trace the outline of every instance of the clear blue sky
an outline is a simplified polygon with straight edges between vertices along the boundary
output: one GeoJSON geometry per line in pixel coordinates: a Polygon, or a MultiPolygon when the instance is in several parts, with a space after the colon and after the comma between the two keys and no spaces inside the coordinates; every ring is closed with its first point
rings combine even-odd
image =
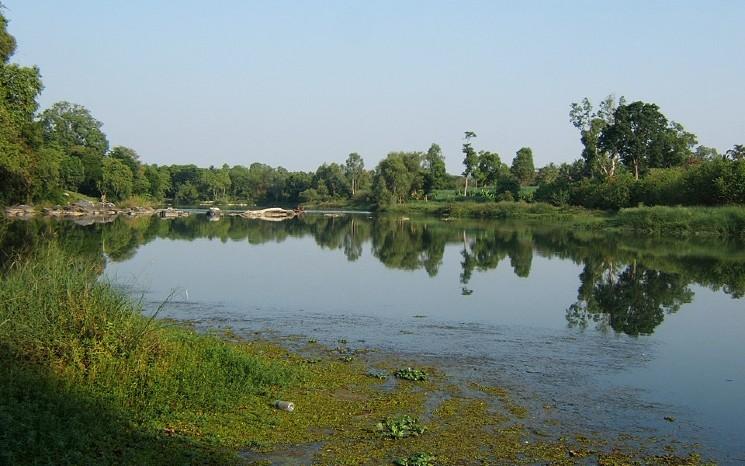
{"type": "Polygon", "coordinates": [[[657,103],[668,116],[699,136],[700,143],[724,150],[745,139],[745,1],[469,1],[227,1],[2,0],[19,46],[13,61],[40,66],[46,87],[41,99],[42,108],[62,99],[86,105],[101,122],[112,144],[134,147],[146,162],[212,165],[263,162],[292,169],[314,169],[323,161],[343,161],[350,151],[360,152],[370,168],[391,150],[425,150],[433,141],[442,145],[451,172],[461,171],[460,146],[465,129],[477,132],[476,148],[497,151],[509,163],[519,146],[532,146],[537,165],[573,160],[580,155],[579,136],[568,120],[569,104],[588,95],[595,103],[609,93],[657,103]]]}

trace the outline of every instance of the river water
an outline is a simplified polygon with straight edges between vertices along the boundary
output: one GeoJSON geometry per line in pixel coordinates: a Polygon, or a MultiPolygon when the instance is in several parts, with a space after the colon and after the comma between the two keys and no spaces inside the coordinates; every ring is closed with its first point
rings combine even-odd
{"type": "Polygon", "coordinates": [[[280,338],[298,335],[332,345],[342,338],[358,348],[372,348],[437,364],[454,380],[488,382],[508,387],[533,413],[527,421],[539,435],[566,436],[584,433],[632,443],[653,453],[672,443],[685,451],[692,445],[705,456],[726,463],[745,461],[745,287],[745,245],[736,241],[633,236],[574,230],[557,226],[491,221],[449,221],[351,214],[336,216],[313,214],[280,223],[230,217],[211,222],[200,214],[171,220],[145,218],[90,225],[47,222],[15,223],[10,227],[32,238],[55,237],[80,254],[104,254],[105,277],[141,300],[149,313],[164,303],[159,316],[191,321],[202,327],[230,327],[240,334],[260,333],[280,338]]]}

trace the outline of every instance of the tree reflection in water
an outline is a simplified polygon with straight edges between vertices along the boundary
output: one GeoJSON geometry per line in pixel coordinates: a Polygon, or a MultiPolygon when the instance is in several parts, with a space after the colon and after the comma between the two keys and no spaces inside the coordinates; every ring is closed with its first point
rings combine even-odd
{"type": "Polygon", "coordinates": [[[386,267],[405,270],[425,270],[432,278],[440,272],[447,246],[460,248],[460,293],[466,296],[479,291],[469,284],[474,274],[495,269],[507,257],[515,276],[529,277],[534,256],[566,259],[582,265],[576,301],[565,312],[569,326],[584,328],[590,325],[634,336],[651,334],[667,314],[676,312],[693,298],[692,283],[725,292],[735,298],[745,297],[745,249],[740,242],[693,239],[643,238],[518,223],[469,221],[443,221],[432,219],[409,220],[388,216],[346,215],[338,216],[308,215],[283,222],[267,222],[228,216],[217,222],[209,222],[204,214],[168,220],[151,217],[129,219],[121,217],[110,223],[80,226],[73,223],[38,219],[30,221],[0,222],[0,270],[19,256],[29,253],[46,241],[57,240],[63,248],[75,254],[88,256],[104,264],[106,260],[121,261],[131,257],[139,246],[159,238],[188,240],[203,238],[259,244],[309,236],[323,249],[341,251],[349,261],[357,261],[367,250],[386,267]]]}

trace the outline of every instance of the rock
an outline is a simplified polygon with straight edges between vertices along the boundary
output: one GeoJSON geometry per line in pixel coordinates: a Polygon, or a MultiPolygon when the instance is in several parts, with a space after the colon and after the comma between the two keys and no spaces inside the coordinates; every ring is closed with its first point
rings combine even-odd
{"type": "Polygon", "coordinates": [[[94,204],[92,202],[85,200],[79,200],[72,204],[73,206],[83,210],[91,210],[94,208],[94,204]]]}
{"type": "Polygon", "coordinates": [[[275,207],[276,208],[271,208],[256,210],[248,210],[240,214],[241,217],[254,219],[275,220],[282,220],[292,218],[297,215],[294,211],[275,207]]]}
{"type": "Polygon", "coordinates": [[[26,205],[19,205],[6,208],[5,211],[6,216],[11,217],[29,217],[35,215],[36,213],[33,207],[26,205]]]}
{"type": "Polygon", "coordinates": [[[295,408],[295,407],[294,403],[285,401],[278,400],[274,402],[274,404],[275,408],[289,412],[293,412],[295,408]]]}

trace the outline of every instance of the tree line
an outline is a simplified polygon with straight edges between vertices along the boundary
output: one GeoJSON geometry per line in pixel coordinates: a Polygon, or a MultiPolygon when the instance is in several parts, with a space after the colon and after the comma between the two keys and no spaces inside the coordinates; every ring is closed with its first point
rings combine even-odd
{"type": "Polygon", "coordinates": [[[696,136],[662,114],[656,104],[606,97],[596,109],[587,98],[571,105],[569,118],[578,131],[583,148],[578,161],[556,165],[552,163],[535,170],[532,149],[523,146],[507,165],[497,152],[475,148],[476,132],[465,131],[462,148],[464,169],[460,176],[448,175],[441,147],[433,143],[426,151],[391,152],[372,169],[366,169],[362,156],[351,152],[343,163],[324,163],[314,171],[292,171],[259,163],[232,166],[160,165],[143,163],[134,148],[111,146],[102,128],[103,124],[81,105],[62,101],[38,113],[37,99],[43,87],[39,69],[10,63],[17,42],[7,31],[8,20],[0,14],[0,203],[65,202],[68,191],[119,202],[134,196],[159,203],[167,199],[179,204],[192,204],[202,201],[239,201],[257,204],[293,204],[339,200],[364,205],[384,205],[432,198],[439,191],[453,192],[452,200],[542,201],[558,205],[570,204],[603,209],[616,209],[640,204],[701,205],[745,203],[745,145],[737,145],[721,155],[716,149],[698,145],[696,136]]]}

